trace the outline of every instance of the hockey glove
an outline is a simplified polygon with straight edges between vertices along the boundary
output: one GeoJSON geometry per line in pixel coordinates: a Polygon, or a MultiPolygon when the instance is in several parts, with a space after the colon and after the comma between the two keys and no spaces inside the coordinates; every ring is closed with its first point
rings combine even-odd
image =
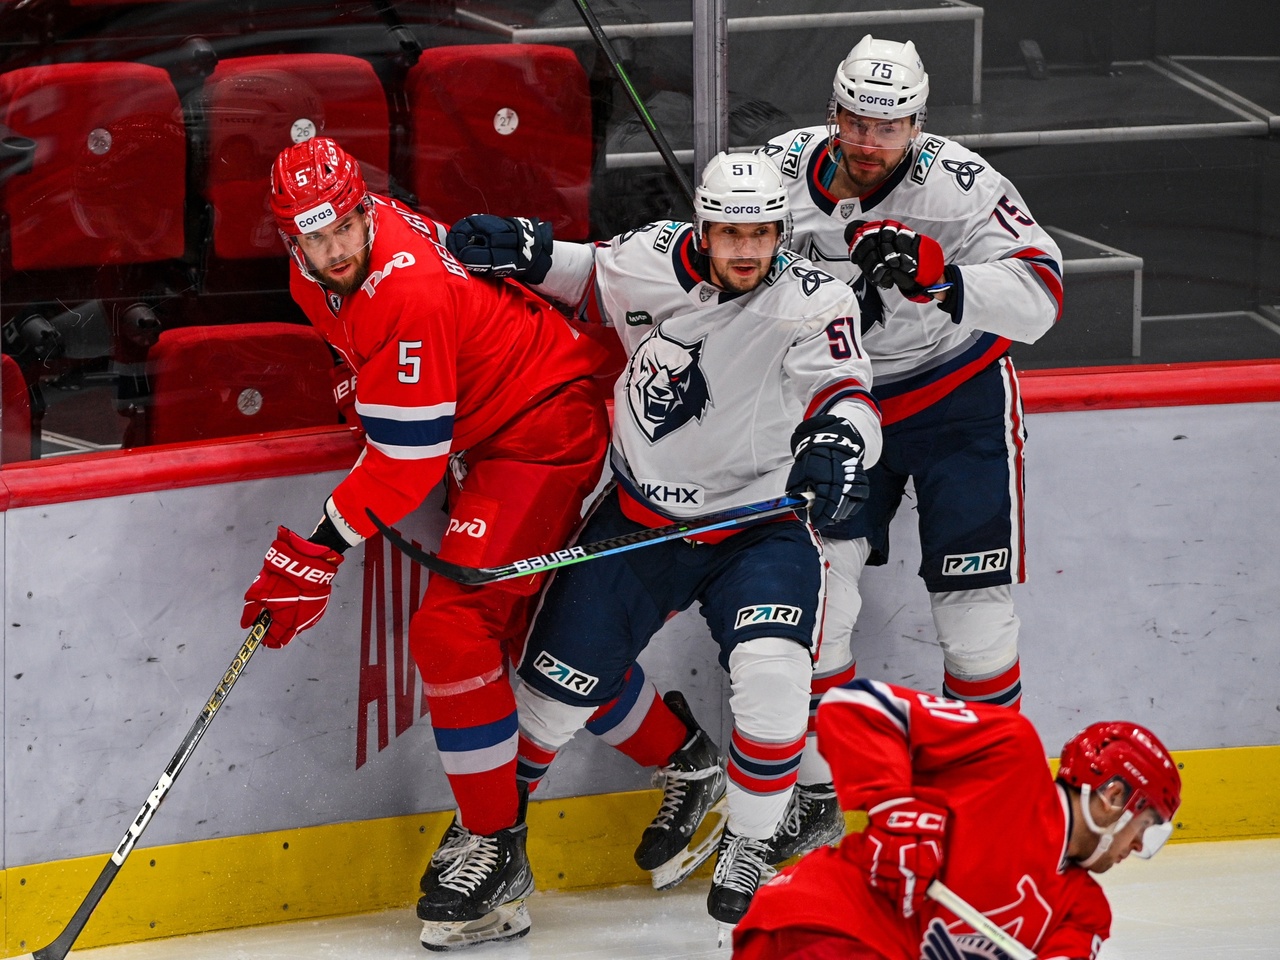
{"type": "Polygon", "coordinates": [[[842,520],[853,514],[870,495],[870,485],[861,461],[866,447],[858,431],[847,420],[829,413],[801,421],[790,438],[795,461],[787,480],[787,495],[796,496],[810,490],[816,496],[809,508],[809,522],[818,529],[834,521],[842,520]]]}
{"type": "Polygon", "coordinates": [[[868,809],[868,825],[863,834],[862,856],[871,887],[890,899],[904,918],[910,918],[921,909],[929,884],[939,876],[943,864],[949,810],[939,802],[915,796],[903,796],[885,800],[868,809]]]}
{"type": "Polygon", "coordinates": [[[461,219],[452,226],[446,238],[446,245],[451,254],[470,272],[501,278],[509,277],[529,283],[542,283],[551,265],[553,230],[551,223],[533,218],[505,218],[487,214],[476,214],[461,219]]]}
{"type": "Polygon", "coordinates": [[[313,626],[323,615],[330,597],[332,580],[344,557],[331,548],[308,540],[280,525],[275,541],[267,552],[263,568],[246,593],[241,622],[243,628],[249,627],[264,608],[271,610],[272,622],[262,642],[267,647],[278,648],[287,644],[300,632],[313,626]]]}
{"type": "MultiPolygon", "coordinates": [[[[979,939],[972,934],[964,935],[964,939],[953,938],[942,919],[934,918],[926,929],[921,947],[921,960],[990,960],[993,954],[985,939],[971,948],[966,941],[970,939],[979,939]]],[[[996,950],[995,956],[1004,957],[1005,954],[996,950]]]]}
{"type": "Polygon", "coordinates": [[[895,220],[856,222],[846,228],[846,239],[850,245],[850,258],[871,282],[884,290],[896,285],[905,297],[916,302],[929,302],[933,299],[926,289],[942,280],[945,266],[941,247],[933,238],[917,233],[909,227],[895,220]]]}

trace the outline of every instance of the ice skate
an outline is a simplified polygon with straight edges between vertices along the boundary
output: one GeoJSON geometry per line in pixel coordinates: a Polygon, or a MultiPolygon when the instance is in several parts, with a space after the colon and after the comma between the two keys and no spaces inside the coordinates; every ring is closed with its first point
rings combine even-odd
{"type": "Polygon", "coordinates": [[[450,866],[458,856],[460,848],[471,835],[455,814],[449,826],[442,837],[436,850],[433,854],[426,870],[420,881],[420,891],[425,894],[438,885],[440,874],[450,866]]]}
{"type": "MultiPolygon", "coordinates": [[[[480,942],[515,939],[527,933],[532,924],[524,901],[534,890],[534,880],[525,849],[527,829],[522,820],[515,825],[491,835],[472,834],[459,827],[464,835],[454,839],[436,871],[435,857],[422,881],[434,881],[418,902],[417,915],[424,923],[421,939],[424,948],[440,951],[455,949],[480,942]]],[[[449,840],[448,832],[437,853],[438,858],[449,840]]]]}
{"type": "Polygon", "coordinates": [[[655,818],[645,830],[634,854],[636,863],[650,872],[653,888],[660,890],[670,889],[684,880],[715,851],[724,827],[727,782],[719,750],[697,723],[680,691],[668,691],[663,700],[687,727],[689,738],[655,774],[655,785],[662,785],[664,792],[662,804],[655,818]]]}
{"type": "Polygon", "coordinates": [[[832,783],[819,784],[796,784],[783,819],[769,842],[766,862],[775,866],[792,857],[810,852],[820,846],[834,843],[844,836],[845,822],[832,783]]]}
{"type": "Polygon", "coordinates": [[[769,841],[739,836],[726,828],[721,839],[707,903],[709,914],[720,923],[719,942],[722,946],[732,929],[746,912],[757,888],[771,878],[776,872],[765,860],[769,841]]]}

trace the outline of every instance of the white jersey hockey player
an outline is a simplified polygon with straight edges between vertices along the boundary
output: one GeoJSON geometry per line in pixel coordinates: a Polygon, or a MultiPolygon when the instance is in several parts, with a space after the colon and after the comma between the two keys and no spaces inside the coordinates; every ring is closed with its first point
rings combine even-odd
{"type": "MultiPolygon", "coordinates": [[[[600,559],[559,571],[549,586],[522,660],[520,774],[533,785],[574,732],[586,726],[640,761],[661,767],[665,783],[664,803],[635,854],[660,888],[676,884],[715,849],[714,842],[686,849],[698,823],[726,789],[719,753],[693,720],[677,691],[660,699],[635,659],[670,614],[698,603],[730,676],[734,730],[727,763],[727,814],[707,909],[721,923],[735,924],[770,871],[763,858],[790,798],[807,727],[812,659],[818,645],[824,586],[822,552],[814,530],[855,510],[865,493],[865,467],[875,463],[880,444],[879,414],[869,392],[870,368],[862,347],[857,302],[848,286],[783,248],[790,225],[781,174],[767,157],[721,154],[708,165],[696,194],[696,224],[654,223],[600,245],[554,244],[550,270],[536,290],[615,327],[630,358],[616,386],[612,464],[616,483],[591,513],[580,539],[592,541],[783,494],[814,493],[806,524],[797,515],[600,559]]],[[[449,245],[462,262],[486,267],[499,243],[483,218],[469,218],[451,231],[449,245]]]]}
{"type": "MultiPolygon", "coordinates": [[[[947,138],[922,132],[929,81],[913,45],[866,36],[836,70],[827,126],[795,130],[775,138],[760,151],[778,162],[791,197],[795,250],[856,288],[861,306],[864,340],[874,371],[874,393],[884,416],[884,455],[870,475],[872,495],[860,514],[823,532],[831,565],[822,657],[816,667],[813,696],[849,680],[855,672],[850,635],[862,604],[857,585],[864,565],[887,562],[889,524],[911,477],[917,498],[924,578],[944,659],[946,695],[1018,706],[1021,688],[1011,584],[1023,581],[1023,421],[1016,374],[1006,352],[1011,341],[1033,342],[1057,322],[1062,300],[1060,252],[1051,237],[1036,223],[1015,187],[984,158],[947,138]]],[[[777,861],[838,837],[844,828],[827,769],[811,736],[792,808],[772,849],[777,861]]]]}

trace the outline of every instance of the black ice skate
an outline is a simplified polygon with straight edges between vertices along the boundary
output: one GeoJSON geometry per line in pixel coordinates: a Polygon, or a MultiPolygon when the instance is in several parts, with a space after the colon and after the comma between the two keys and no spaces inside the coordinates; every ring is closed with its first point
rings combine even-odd
{"type": "Polygon", "coordinates": [[[456,859],[460,847],[471,835],[470,831],[463,827],[456,813],[431,858],[431,859],[420,881],[420,889],[423,894],[428,893],[438,885],[440,876],[456,859]]]}
{"type": "Polygon", "coordinates": [[[657,815],[643,833],[634,855],[636,863],[643,869],[650,871],[653,887],[661,891],[678,885],[714,852],[724,827],[726,778],[719,749],[696,722],[680,691],[668,691],[663,700],[687,727],[689,738],[654,775],[655,784],[663,787],[664,797],[657,815]],[[705,821],[710,821],[698,840],[694,838],[705,821]]]}
{"type": "Polygon", "coordinates": [[[769,880],[776,872],[765,860],[769,841],[736,835],[726,828],[721,839],[707,903],[709,914],[720,923],[720,944],[723,945],[729,931],[745,914],[758,887],[769,880]]]}
{"type": "Polygon", "coordinates": [[[418,902],[417,915],[424,923],[420,942],[429,950],[450,950],[485,941],[510,940],[525,935],[532,926],[524,900],[534,892],[534,880],[526,853],[527,828],[522,817],[515,825],[491,835],[473,834],[458,826],[460,833],[451,840],[447,832],[423,880],[423,886],[431,885],[418,902]]]}
{"type": "Polygon", "coordinates": [[[844,836],[845,822],[832,783],[820,784],[797,784],[793,792],[782,820],[770,841],[766,861],[775,866],[792,857],[806,853],[820,846],[835,843],[844,836]]]}

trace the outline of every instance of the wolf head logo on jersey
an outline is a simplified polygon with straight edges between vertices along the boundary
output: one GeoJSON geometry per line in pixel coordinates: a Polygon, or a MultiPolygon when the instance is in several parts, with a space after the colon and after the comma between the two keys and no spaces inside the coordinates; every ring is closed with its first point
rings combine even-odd
{"type": "Polygon", "coordinates": [[[631,358],[627,373],[627,390],[628,404],[634,420],[650,440],[655,442],[693,419],[701,419],[710,399],[707,381],[699,364],[703,341],[688,345],[663,337],[660,331],[656,331],[641,343],[631,358]]]}

